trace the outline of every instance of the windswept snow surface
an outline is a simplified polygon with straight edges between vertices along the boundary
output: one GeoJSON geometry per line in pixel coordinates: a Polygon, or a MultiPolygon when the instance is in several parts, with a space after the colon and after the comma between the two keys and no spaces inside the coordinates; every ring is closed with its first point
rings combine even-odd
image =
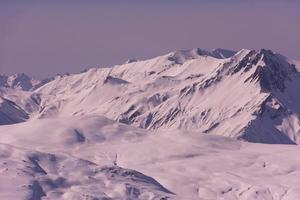
{"type": "Polygon", "coordinates": [[[0,190],[0,199],[96,199],[188,199],[215,200],[220,199],[257,200],[294,200],[300,198],[300,166],[299,147],[294,145],[272,145],[247,143],[220,136],[204,135],[197,132],[167,131],[149,131],[120,124],[106,118],[98,116],[86,116],[82,117],[73,117],[49,119],[44,119],[12,125],[0,126],[0,175],[1,179],[0,190]]]}

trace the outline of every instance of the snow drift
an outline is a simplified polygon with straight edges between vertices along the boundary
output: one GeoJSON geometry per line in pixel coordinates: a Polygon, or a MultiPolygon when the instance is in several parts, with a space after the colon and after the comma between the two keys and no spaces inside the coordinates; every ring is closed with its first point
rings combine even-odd
{"type": "Polygon", "coordinates": [[[76,199],[80,200],[109,199],[140,199],[144,200],[163,199],[230,199],[249,200],[256,199],[292,200],[300,198],[299,187],[300,173],[299,147],[292,145],[271,145],[247,143],[219,136],[199,134],[199,132],[165,131],[149,131],[118,123],[101,116],[86,116],[74,117],[43,119],[12,125],[0,126],[0,178],[0,199],[31,199],[35,200],[46,199],[76,199]]]}

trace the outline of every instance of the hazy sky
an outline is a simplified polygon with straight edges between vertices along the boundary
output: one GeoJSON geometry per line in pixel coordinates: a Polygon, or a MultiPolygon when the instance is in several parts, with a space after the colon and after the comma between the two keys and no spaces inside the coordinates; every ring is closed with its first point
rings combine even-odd
{"type": "Polygon", "coordinates": [[[300,0],[294,0],[146,0],[48,0],[0,0],[0,73],[10,74],[24,72],[35,77],[40,78],[66,72],[78,72],[85,68],[94,67],[108,66],[125,62],[128,58],[148,58],[178,49],[189,49],[198,47],[210,50],[219,47],[237,50],[243,48],[255,49],[266,48],[279,52],[291,58],[300,59],[300,0]]]}

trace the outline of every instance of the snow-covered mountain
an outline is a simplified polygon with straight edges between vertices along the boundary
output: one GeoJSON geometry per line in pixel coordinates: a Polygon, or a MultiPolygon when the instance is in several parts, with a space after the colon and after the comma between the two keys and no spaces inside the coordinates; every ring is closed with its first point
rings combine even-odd
{"type": "MultiPolygon", "coordinates": [[[[149,60],[129,62],[109,68],[91,69],[83,73],[65,76],[58,76],[53,80],[32,92],[29,101],[39,107],[38,112],[35,108],[30,112],[26,112],[30,119],[55,117],[60,116],[103,115],[109,118],[127,124],[146,129],[172,129],[195,130],[208,134],[214,134],[247,140],[251,142],[274,143],[284,143],[289,144],[300,143],[300,98],[298,94],[300,82],[300,76],[295,63],[280,55],[269,50],[263,50],[257,51],[244,49],[237,52],[221,49],[217,49],[210,52],[202,49],[189,50],[172,52],[149,60]]],[[[11,100],[7,95],[1,95],[6,99],[11,100]]]]}
{"type": "Polygon", "coordinates": [[[300,198],[300,173],[299,146],[282,144],[300,144],[300,62],[290,60],[279,54],[264,49],[257,51],[244,49],[237,52],[221,49],[210,51],[197,49],[173,52],[147,60],[129,60],[124,64],[108,68],[91,69],[78,74],[63,75],[44,81],[35,81],[25,75],[0,76],[0,199],[52,200],[61,199],[93,200],[97,199],[124,200],[164,200],[168,199],[187,200],[294,200],[300,198]],[[265,143],[280,143],[280,145],[254,144],[245,141],[265,143]]]}

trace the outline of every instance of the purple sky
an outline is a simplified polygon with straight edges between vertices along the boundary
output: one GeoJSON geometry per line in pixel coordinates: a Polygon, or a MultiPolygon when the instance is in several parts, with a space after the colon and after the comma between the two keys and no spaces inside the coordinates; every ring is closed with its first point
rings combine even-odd
{"type": "Polygon", "coordinates": [[[148,58],[178,49],[189,49],[198,47],[210,50],[219,47],[237,50],[243,48],[255,49],[266,48],[279,52],[291,58],[300,60],[300,0],[294,0],[169,0],[84,0],[41,0],[37,1],[31,0],[0,0],[0,74],[8,74],[24,72],[38,78],[42,78],[65,72],[78,72],[85,68],[94,67],[108,66],[125,62],[128,58],[148,58]]]}

